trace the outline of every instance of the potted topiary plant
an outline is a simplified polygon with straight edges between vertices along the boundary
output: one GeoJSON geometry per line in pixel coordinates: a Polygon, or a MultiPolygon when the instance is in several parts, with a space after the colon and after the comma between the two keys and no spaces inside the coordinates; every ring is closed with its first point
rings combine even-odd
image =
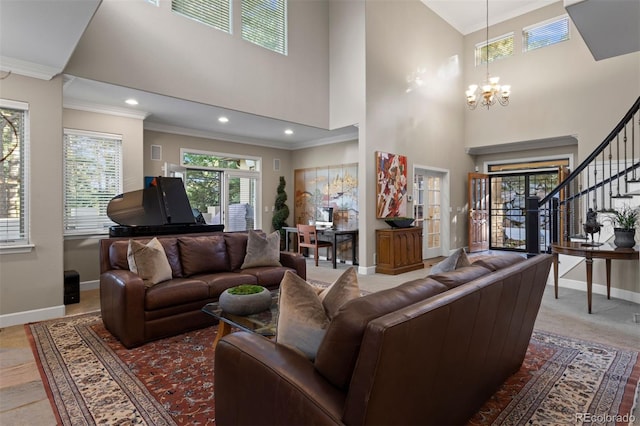
{"type": "Polygon", "coordinates": [[[611,217],[614,228],[614,243],[617,247],[624,248],[629,248],[635,246],[635,233],[638,222],[640,218],[638,208],[631,208],[626,206],[620,210],[614,210],[611,217]]]}
{"type": "Polygon", "coordinates": [[[286,220],[289,215],[289,207],[286,205],[287,195],[284,189],[286,184],[284,177],[280,175],[280,180],[277,189],[277,194],[274,206],[274,211],[272,219],[272,223],[274,230],[279,231],[281,238],[280,237],[281,245],[281,250],[283,249],[285,242],[285,233],[283,228],[288,226],[286,220]]]}

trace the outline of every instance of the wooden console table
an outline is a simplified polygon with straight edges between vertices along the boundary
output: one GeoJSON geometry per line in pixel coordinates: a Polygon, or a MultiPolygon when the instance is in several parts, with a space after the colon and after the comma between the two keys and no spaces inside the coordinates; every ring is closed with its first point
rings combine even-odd
{"type": "Polygon", "coordinates": [[[380,229],[376,230],[376,244],[377,260],[376,273],[389,274],[393,275],[424,268],[422,256],[422,242],[423,228],[419,227],[412,227],[408,228],[400,228],[380,229]]]}
{"type": "Polygon", "coordinates": [[[592,299],[593,259],[599,258],[606,260],[606,273],[607,299],[610,299],[611,275],[611,260],[632,260],[640,258],[639,247],[629,248],[616,248],[613,244],[605,243],[600,246],[589,246],[582,242],[565,242],[557,244],[553,244],[552,249],[554,265],[554,282],[555,298],[558,299],[558,254],[585,257],[587,286],[588,312],[591,313],[592,309],[592,299]]]}

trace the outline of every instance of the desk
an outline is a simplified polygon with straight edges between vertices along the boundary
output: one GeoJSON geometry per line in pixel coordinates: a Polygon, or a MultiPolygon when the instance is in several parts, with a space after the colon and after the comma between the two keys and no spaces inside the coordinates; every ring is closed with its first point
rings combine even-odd
{"type": "MultiPolygon", "coordinates": [[[[353,265],[357,265],[356,249],[358,234],[358,229],[336,229],[330,228],[324,229],[318,228],[317,230],[319,238],[321,236],[329,237],[327,239],[333,243],[332,252],[332,256],[333,268],[336,269],[337,265],[337,245],[339,237],[345,237],[351,239],[352,243],[352,257],[353,265]]],[[[298,231],[296,227],[282,227],[285,231],[285,250],[290,252],[290,245],[289,241],[291,233],[296,235],[298,231]]]]}
{"type": "Polygon", "coordinates": [[[585,257],[587,286],[588,312],[591,313],[592,303],[592,281],[593,259],[599,258],[606,260],[606,271],[607,299],[610,299],[611,273],[611,260],[631,260],[638,259],[640,254],[637,246],[633,248],[617,248],[611,244],[607,243],[594,247],[585,245],[583,242],[565,242],[552,245],[552,250],[554,265],[554,282],[555,298],[558,299],[558,254],[585,257]]]}

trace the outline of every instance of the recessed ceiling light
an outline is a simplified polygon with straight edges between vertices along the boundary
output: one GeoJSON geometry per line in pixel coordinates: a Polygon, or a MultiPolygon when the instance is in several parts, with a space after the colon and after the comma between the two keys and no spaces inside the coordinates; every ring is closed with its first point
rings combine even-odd
{"type": "Polygon", "coordinates": [[[226,123],[230,120],[228,118],[224,116],[220,116],[218,119],[219,122],[222,123],[226,123]]]}
{"type": "Polygon", "coordinates": [[[287,129],[283,132],[287,135],[292,135],[294,133],[293,130],[289,129],[287,129]]]}
{"type": "Polygon", "coordinates": [[[135,99],[132,98],[128,99],[124,102],[127,103],[129,105],[138,105],[138,101],[135,99]]]}

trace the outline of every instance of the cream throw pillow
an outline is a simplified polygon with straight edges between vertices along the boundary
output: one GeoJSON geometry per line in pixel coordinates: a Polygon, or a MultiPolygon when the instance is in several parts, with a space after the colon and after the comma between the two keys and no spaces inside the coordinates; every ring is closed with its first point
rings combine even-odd
{"type": "Polygon", "coordinates": [[[154,238],[145,245],[137,240],[129,240],[127,254],[127,258],[130,270],[140,276],[143,280],[146,287],[150,287],[160,282],[168,280],[172,278],[172,270],[163,247],[157,238],[154,238]]]}
{"type": "Polygon", "coordinates": [[[276,231],[268,235],[264,236],[253,230],[248,231],[247,249],[243,264],[240,269],[243,269],[262,266],[282,266],[280,262],[280,233],[276,231]]]}
{"type": "Polygon", "coordinates": [[[290,347],[301,352],[311,360],[315,360],[316,353],[331,320],[343,304],[350,300],[360,296],[355,269],[352,267],[347,270],[332,284],[318,294],[312,286],[296,274],[290,271],[286,271],[280,286],[279,307],[276,342],[290,347]]]}

